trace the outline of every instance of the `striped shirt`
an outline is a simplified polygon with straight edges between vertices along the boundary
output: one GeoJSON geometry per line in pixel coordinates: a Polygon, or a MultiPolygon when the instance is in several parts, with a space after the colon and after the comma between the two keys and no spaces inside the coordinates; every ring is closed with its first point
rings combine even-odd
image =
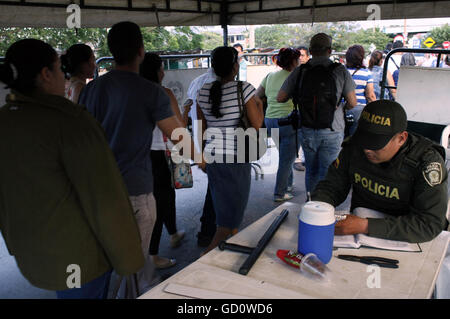
{"type": "MultiPolygon", "coordinates": [[[[216,118],[212,113],[212,107],[210,101],[210,89],[213,83],[206,83],[200,90],[197,97],[198,105],[202,111],[207,124],[207,127],[205,152],[211,152],[212,155],[216,154],[229,155],[236,155],[237,144],[236,139],[235,130],[238,126],[240,115],[238,100],[237,81],[231,81],[222,85],[222,96],[220,110],[222,117],[216,118]]],[[[255,89],[250,83],[243,81],[242,85],[244,101],[243,106],[255,95],[255,89]]]]}
{"type": "Polygon", "coordinates": [[[367,84],[372,83],[373,83],[373,80],[371,72],[367,69],[366,68],[358,69],[358,71],[357,72],[355,68],[347,68],[348,71],[352,77],[355,83],[356,87],[355,93],[356,93],[357,100],[357,104],[363,106],[365,106],[367,103],[365,95],[365,91],[367,84]]]}

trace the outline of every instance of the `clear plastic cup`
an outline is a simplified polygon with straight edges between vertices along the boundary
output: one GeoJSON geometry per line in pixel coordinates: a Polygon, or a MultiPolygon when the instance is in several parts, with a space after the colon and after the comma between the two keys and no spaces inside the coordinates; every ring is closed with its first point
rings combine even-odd
{"type": "Polygon", "coordinates": [[[309,277],[313,279],[319,280],[330,281],[331,280],[330,271],[328,267],[313,253],[309,253],[302,257],[300,264],[300,271],[309,277]]]}

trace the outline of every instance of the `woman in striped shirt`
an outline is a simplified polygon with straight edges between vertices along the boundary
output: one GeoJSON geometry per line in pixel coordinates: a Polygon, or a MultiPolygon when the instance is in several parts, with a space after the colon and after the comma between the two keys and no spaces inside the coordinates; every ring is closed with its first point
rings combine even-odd
{"type": "MultiPolygon", "coordinates": [[[[236,163],[237,154],[236,135],[235,130],[238,126],[240,117],[238,82],[234,80],[239,71],[238,54],[236,49],[229,47],[218,47],[212,53],[212,66],[218,79],[212,83],[205,84],[199,92],[197,99],[197,111],[198,119],[202,121],[202,126],[206,142],[204,149],[205,157],[207,161],[206,170],[210,190],[216,215],[217,230],[210,244],[203,253],[210,251],[229,236],[235,234],[242,220],[250,192],[251,174],[251,163],[236,163]]],[[[255,88],[250,84],[244,81],[242,85],[242,99],[241,104],[246,110],[251,126],[257,130],[261,127],[264,116],[261,103],[255,96],[255,88]]]]}
{"type": "Polygon", "coordinates": [[[351,75],[356,85],[357,106],[347,112],[347,114],[352,114],[354,118],[354,122],[349,129],[349,135],[353,135],[357,127],[359,118],[362,111],[366,104],[376,100],[376,97],[374,92],[373,79],[370,71],[365,67],[363,62],[365,55],[364,48],[360,45],[353,45],[346,51],[346,66],[348,71],[351,75]]]}

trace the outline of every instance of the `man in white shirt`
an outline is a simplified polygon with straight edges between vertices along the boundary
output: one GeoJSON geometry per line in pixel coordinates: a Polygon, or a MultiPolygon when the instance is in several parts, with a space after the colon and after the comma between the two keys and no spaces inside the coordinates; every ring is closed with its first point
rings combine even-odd
{"type": "MultiPolygon", "coordinates": [[[[188,99],[185,103],[186,106],[192,103],[191,108],[192,129],[193,133],[195,146],[199,151],[202,147],[202,133],[201,127],[198,126],[197,115],[197,95],[200,90],[205,84],[213,82],[216,80],[216,75],[211,67],[207,72],[199,76],[192,81],[187,92],[188,99]]],[[[207,247],[211,241],[216,231],[216,217],[212,201],[211,194],[208,187],[202,214],[200,219],[201,223],[201,229],[197,236],[198,238],[197,242],[200,247],[207,247]]]]}
{"type": "Polygon", "coordinates": [[[247,65],[251,64],[243,57],[244,54],[242,45],[238,43],[232,46],[238,51],[239,61],[239,74],[238,79],[241,81],[247,81],[247,65]]]}
{"type": "MultiPolygon", "coordinates": [[[[390,58],[388,62],[386,59],[385,63],[388,63],[388,69],[391,73],[392,74],[397,70],[400,68],[401,60],[403,53],[401,52],[393,54],[390,58]]],[[[399,41],[395,41],[393,45],[393,49],[402,48],[404,47],[403,42],[398,40],[399,41]]]]}

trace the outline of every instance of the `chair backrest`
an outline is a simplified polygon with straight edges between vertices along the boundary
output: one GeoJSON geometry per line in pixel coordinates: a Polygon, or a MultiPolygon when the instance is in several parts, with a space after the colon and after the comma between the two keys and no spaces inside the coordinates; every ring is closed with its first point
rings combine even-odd
{"type": "Polygon", "coordinates": [[[448,85],[450,82],[450,68],[430,68],[403,66],[400,69],[396,100],[405,108],[408,120],[413,121],[446,125],[450,125],[450,113],[448,108],[450,99],[450,91],[448,85]]]}
{"type": "Polygon", "coordinates": [[[446,125],[429,123],[412,121],[408,121],[408,125],[407,130],[421,135],[426,137],[435,142],[441,145],[441,141],[442,133],[447,126],[446,125]]]}
{"type": "Polygon", "coordinates": [[[450,68],[430,68],[411,66],[403,66],[400,68],[397,92],[397,101],[404,107],[407,114],[408,122],[408,130],[422,135],[442,145],[446,150],[447,163],[449,163],[450,157],[450,149],[448,149],[450,134],[450,113],[448,109],[450,98],[450,92],[447,83],[450,83],[450,68]]]}

